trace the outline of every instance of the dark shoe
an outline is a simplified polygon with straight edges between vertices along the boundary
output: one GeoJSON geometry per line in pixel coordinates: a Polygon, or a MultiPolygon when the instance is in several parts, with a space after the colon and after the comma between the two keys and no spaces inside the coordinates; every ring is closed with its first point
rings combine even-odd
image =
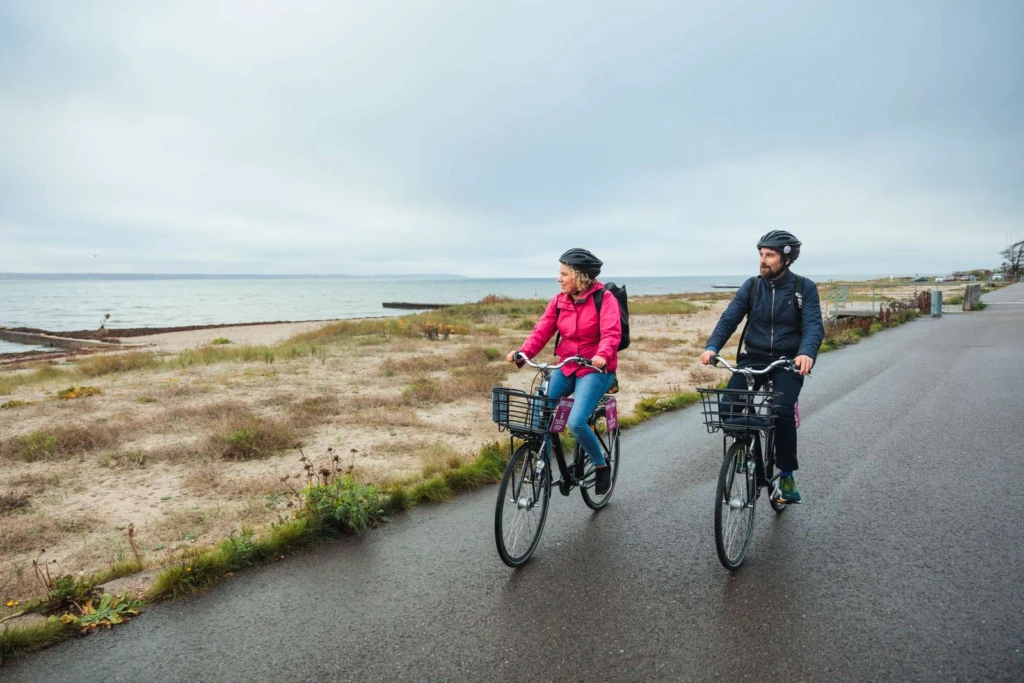
{"type": "Polygon", "coordinates": [[[597,495],[601,496],[607,493],[611,485],[610,468],[606,465],[601,467],[595,468],[595,485],[594,490],[597,495]]]}
{"type": "Polygon", "coordinates": [[[792,476],[779,477],[779,497],[782,502],[789,504],[798,504],[802,502],[800,494],[796,487],[795,482],[792,476]]]}

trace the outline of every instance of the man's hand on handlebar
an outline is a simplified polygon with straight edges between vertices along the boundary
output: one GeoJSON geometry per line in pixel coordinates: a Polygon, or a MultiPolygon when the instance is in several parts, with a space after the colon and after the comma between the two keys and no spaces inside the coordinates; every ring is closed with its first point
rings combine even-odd
{"type": "Polygon", "coordinates": [[[793,362],[800,375],[809,375],[814,365],[814,359],[806,355],[799,355],[794,358],[793,362]]]}
{"type": "Polygon", "coordinates": [[[710,365],[717,352],[709,349],[703,352],[699,358],[701,364],[710,365]]]}

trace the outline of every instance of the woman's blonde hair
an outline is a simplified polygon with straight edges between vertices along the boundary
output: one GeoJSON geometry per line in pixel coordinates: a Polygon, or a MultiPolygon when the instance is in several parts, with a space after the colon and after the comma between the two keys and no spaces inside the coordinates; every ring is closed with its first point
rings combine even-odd
{"type": "Polygon", "coordinates": [[[577,286],[577,293],[583,293],[593,285],[595,278],[571,266],[567,266],[577,286]]]}

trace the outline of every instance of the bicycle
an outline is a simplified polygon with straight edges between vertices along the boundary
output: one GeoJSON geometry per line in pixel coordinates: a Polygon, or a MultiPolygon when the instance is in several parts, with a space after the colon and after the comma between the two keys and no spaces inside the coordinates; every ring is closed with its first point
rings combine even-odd
{"type": "Polygon", "coordinates": [[[792,361],[782,358],[760,370],[734,367],[716,354],[711,361],[716,366],[720,363],[732,373],[744,375],[748,389],[699,388],[706,427],[709,433],[723,431],[723,460],[716,487],[715,532],[716,551],[721,562],[728,570],[736,570],[743,562],[752,537],[756,502],[764,488],[771,488],[768,501],[775,513],[782,513],[787,505],[781,498],[775,466],[775,429],[781,393],[774,392],[772,380],[768,379],[760,390],[755,390],[755,377],[765,375],[778,368],[798,372],[792,361]]]}
{"type": "Polygon", "coordinates": [[[585,504],[593,510],[600,510],[608,504],[614,490],[620,462],[619,433],[615,398],[606,394],[588,418],[588,423],[597,436],[610,471],[610,486],[604,494],[598,495],[595,489],[595,469],[578,443],[573,447],[572,462],[566,462],[560,435],[565,428],[573,398],[552,399],[547,396],[551,373],[570,362],[592,367],[591,361],[578,356],[568,358],[557,364],[536,363],[519,354],[515,359],[539,370],[529,393],[504,387],[492,387],[492,419],[501,430],[510,433],[510,457],[499,486],[495,516],[495,539],[500,558],[510,567],[519,567],[529,559],[538,545],[546,520],[552,485],[549,455],[553,449],[560,478],[556,483],[561,494],[566,497],[578,486],[585,504]],[[523,442],[516,449],[516,438],[523,442]]]}

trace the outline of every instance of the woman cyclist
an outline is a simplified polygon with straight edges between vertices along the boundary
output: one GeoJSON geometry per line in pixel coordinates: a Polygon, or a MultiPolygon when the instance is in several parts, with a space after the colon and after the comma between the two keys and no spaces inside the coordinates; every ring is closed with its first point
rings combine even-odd
{"type": "Polygon", "coordinates": [[[617,352],[621,336],[620,308],[616,296],[605,296],[604,285],[596,280],[604,263],[588,250],[573,247],[560,256],[558,280],[561,291],[551,301],[530,335],[519,349],[508,354],[507,360],[515,363],[515,354],[519,352],[531,359],[544,348],[556,331],[562,336],[556,344],[555,353],[560,360],[576,355],[592,359],[593,367],[582,366],[576,363],[567,363],[560,371],[552,373],[548,395],[551,399],[559,399],[574,393],[575,401],[568,420],[568,427],[595,467],[595,493],[602,496],[610,487],[610,473],[598,440],[586,421],[601,398],[613,386],[617,364],[617,352]],[[598,296],[603,297],[599,313],[593,301],[598,296]]]}

